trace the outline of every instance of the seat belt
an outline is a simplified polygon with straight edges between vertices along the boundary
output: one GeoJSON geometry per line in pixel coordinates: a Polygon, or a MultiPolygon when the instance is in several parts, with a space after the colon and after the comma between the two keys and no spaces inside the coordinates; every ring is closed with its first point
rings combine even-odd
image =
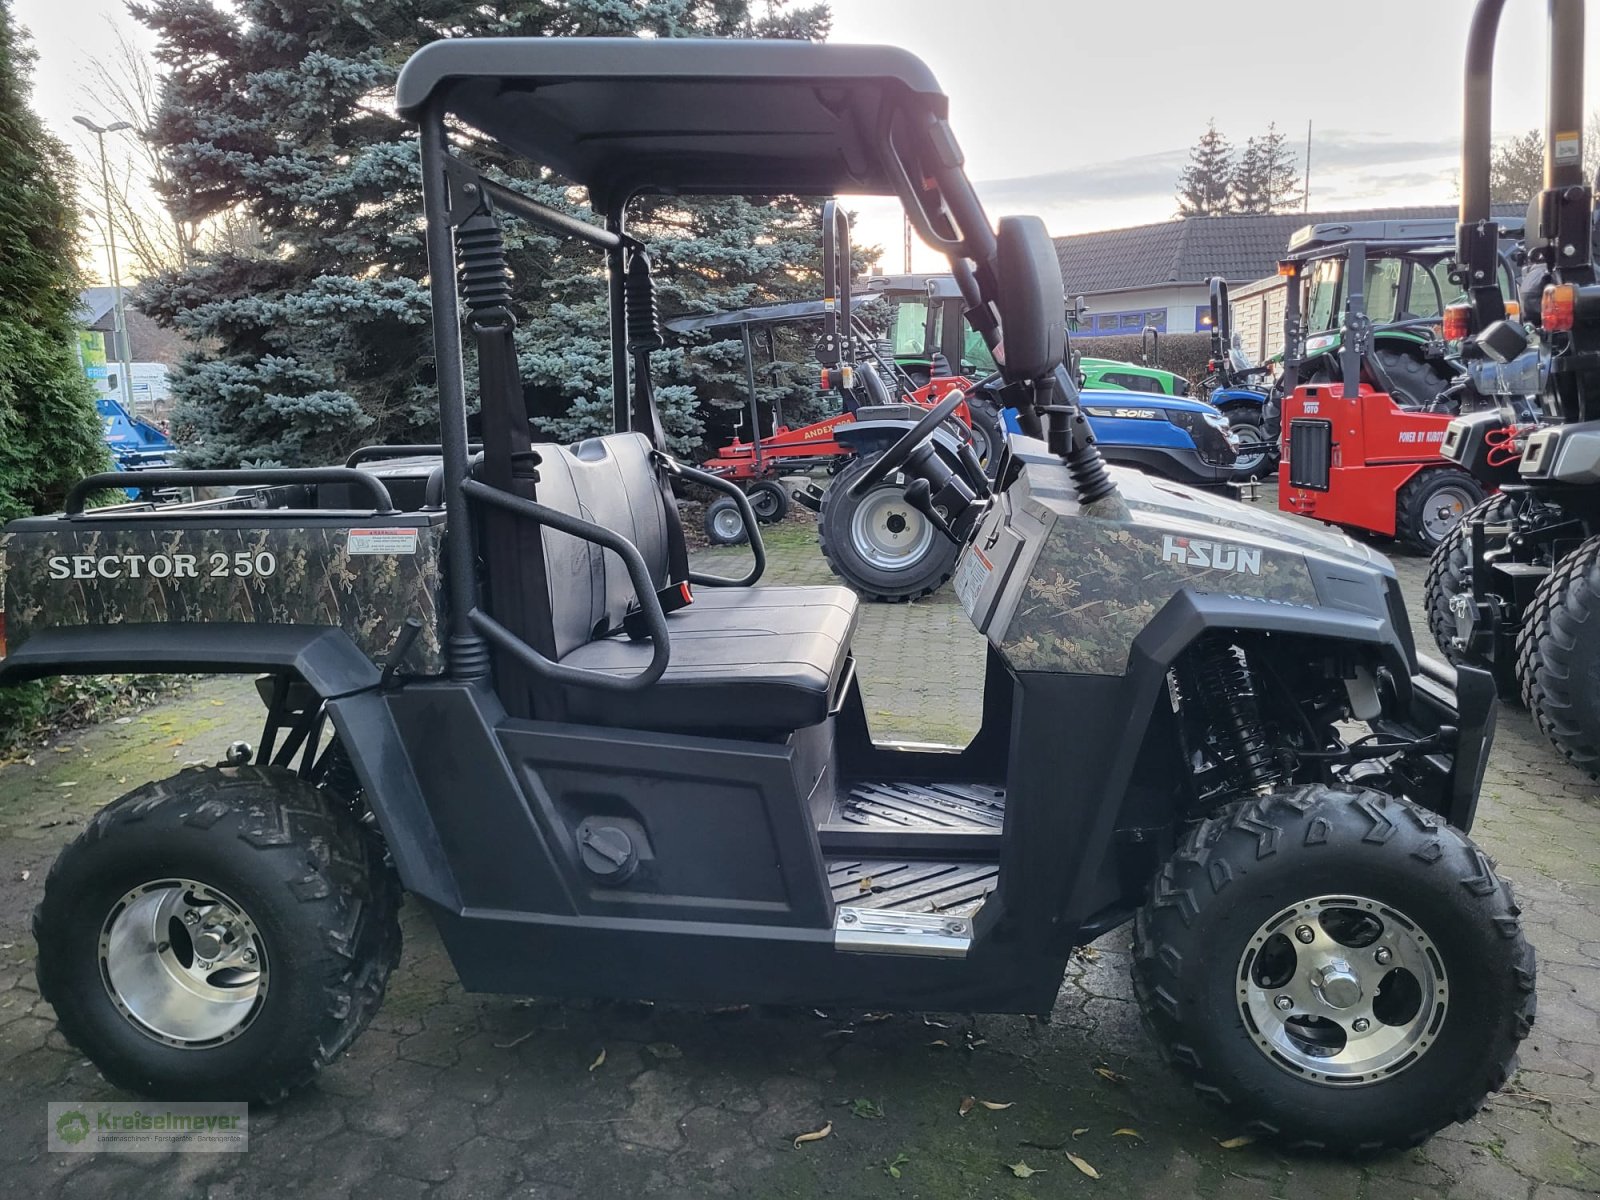
{"type": "MultiPolygon", "coordinates": [[[[668,455],[668,447],[654,394],[650,368],[650,355],[665,344],[661,333],[648,254],[643,246],[630,240],[625,277],[625,297],[629,350],[634,362],[634,385],[631,403],[630,422],[633,429],[644,434],[659,454],[668,455]]],[[[658,464],[655,472],[658,487],[661,492],[667,530],[668,590],[674,585],[688,584],[690,571],[685,537],[675,495],[667,471],[658,464]]]]}
{"type": "MultiPolygon", "coordinates": [[[[486,197],[478,210],[458,227],[459,283],[477,349],[483,445],[483,479],[488,485],[528,500],[537,499],[537,471],[514,341],[516,321],[511,309],[511,273],[506,262],[502,232],[486,197]]],[[[556,649],[542,527],[503,510],[487,508],[480,515],[489,570],[491,615],[547,658],[555,659],[556,649]]],[[[537,683],[531,671],[506,653],[496,653],[495,668],[502,700],[512,715],[532,716],[537,683]]]]}

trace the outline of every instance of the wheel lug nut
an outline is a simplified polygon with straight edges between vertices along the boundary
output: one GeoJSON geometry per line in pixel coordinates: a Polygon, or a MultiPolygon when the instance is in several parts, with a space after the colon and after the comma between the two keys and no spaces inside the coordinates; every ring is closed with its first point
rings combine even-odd
{"type": "Polygon", "coordinates": [[[199,923],[199,915],[195,910],[190,910],[185,912],[183,919],[185,924],[190,925],[195,925],[199,923]]]}
{"type": "Polygon", "coordinates": [[[242,960],[247,963],[254,963],[256,960],[256,953],[250,949],[245,949],[242,954],[242,960]]]}
{"type": "Polygon", "coordinates": [[[1352,1022],[1352,1026],[1355,1032],[1360,1033],[1364,1033],[1368,1031],[1370,1027],[1370,1021],[1366,1018],[1357,1018],[1352,1022]]]}
{"type": "Polygon", "coordinates": [[[1287,995],[1279,995],[1275,1001],[1275,1006],[1280,1010],[1287,1011],[1293,1007],[1293,1001],[1291,997],[1287,995]]]}
{"type": "Polygon", "coordinates": [[[1379,948],[1375,954],[1375,961],[1380,965],[1388,965],[1392,960],[1392,952],[1387,948],[1379,948]]]}
{"type": "Polygon", "coordinates": [[[1315,934],[1309,925],[1301,925],[1295,931],[1295,935],[1298,941],[1304,944],[1309,944],[1314,940],[1315,934]]]}

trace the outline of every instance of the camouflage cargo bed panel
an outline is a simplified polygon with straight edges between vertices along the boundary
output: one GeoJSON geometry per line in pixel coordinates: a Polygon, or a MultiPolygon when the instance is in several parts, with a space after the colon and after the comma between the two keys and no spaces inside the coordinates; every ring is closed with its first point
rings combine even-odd
{"type": "Polygon", "coordinates": [[[424,627],[409,664],[429,674],[443,668],[438,632],[442,514],[347,518],[254,512],[246,521],[139,516],[23,519],[0,531],[0,587],[9,648],[14,651],[40,630],[65,626],[156,623],[285,624],[340,627],[374,660],[384,660],[409,616],[418,618],[424,627]]]}

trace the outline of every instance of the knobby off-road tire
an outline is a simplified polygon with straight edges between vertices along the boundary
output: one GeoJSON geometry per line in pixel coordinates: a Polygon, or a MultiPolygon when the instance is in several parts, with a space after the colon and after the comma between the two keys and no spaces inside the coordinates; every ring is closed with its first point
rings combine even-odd
{"type": "Polygon", "coordinates": [[[916,599],[934,592],[952,576],[960,548],[904,501],[904,475],[892,476],[860,498],[849,496],[850,486],[869,469],[876,456],[856,456],[838,473],[824,493],[817,520],[821,552],[835,574],[862,597],[873,601],[896,602],[916,599]]]}
{"type": "Polygon", "coordinates": [[[1467,472],[1455,467],[1431,467],[1418,472],[1400,490],[1396,498],[1396,536],[1401,542],[1430,555],[1458,528],[1466,513],[1481,503],[1485,495],[1483,487],[1467,472]]]}
{"type": "MultiPolygon", "coordinates": [[[[283,769],[241,767],[190,770],[134,790],[99,812],[52,866],[34,920],[40,993],[55,1009],[60,1030],[118,1088],[164,1099],[277,1102],[347,1049],[377,1011],[401,947],[398,880],[384,864],[376,839],[318,791],[283,769]],[[108,937],[118,917],[140,911],[128,896],[173,896],[172,881],[190,881],[229,901],[248,918],[253,963],[265,969],[249,1016],[223,1036],[197,1040],[162,1036],[133,1016],[135,988],[113,1000],[108,937]]],[[[172,932],[174,944],[185,937],[182,920],[153,923],[172,932]]],[[[158,954],[139,961],[154,968],[158,954]]]]}
{"type": "Polygon", "coordinates": [[[1438,368],[1413,354],[1404,351],[1378,348],[1371,352],[1389,376],[1394,386],[1390,396],[1401,408],[1424,409],[1431,405],[1452,381],[1451,377],[1441,372],[1438,368]]]}
{"type": "Polygon", "coordinates": [[[1600,539],[1591,538],[1559,563],[1539,586],[1525,614],[1517,645],[1517,671],[1523,698],[1541,729],[1573,765],[1600,780],[1600,539]]]}
{"type": "MultiPolygon", "coordinates": [[[[1357,1154],[1416,1145],[1450,1122],[1468,1119],[1515,1071],[1517,1044],[1529,1033],[1535,1010],[1535,955],[1520,931],[1518,907],[1488,857],[1463,834],[1411,803],[1368,791],[1317,786],[1234,804],[1197,826],[1162,870],[1136,920],[1134,981],[1143,1012],[1163,1055],[1204,1098],[1228,1109],[1231,1128],[1244,1128],[1307,1149],[1357,1154]],[[1258,1030],[1245,999],[1256,967],[1267,963],[1268,944],[1255,945],[1261,930],[1287,917],[1293,936],[1281,938],[1296,969],[1311,970],[1317,947],[1297,948],[1295,939],[1324,941],[1325,928],[1298,925],[1297,904],[1345,897],[1350,907],[1315,911],[1357,915],[1418,951],[1422,975],[1440,966],[1434,1002],[1422,991],[1412,1055],[1361,1081],[1323,1082],[1261,1048],[1258,1030]]],[[[1362,974],[1364,995],[1405,998],[1387,975],[1374,991],[1384,942],[1367,942],[1368,949],[1334,947],[1362,974]]],[[[1374,1040],[1390,1034],[1386,1025],[1373,1030],[1374,1040]]],[[[1268,989],[1293,986],[1269,980],[1268,989]]]]}
{"type": "Polygon", "coordinates": [[[1494,676],[1500,698],[1510,703],[1521,703],[1521,689],[1518,680],[1515,653],[1502,656],[1506,660],[1482,664],[1456,648],[1452,643],[1456,630],[1456,619],[1449,606],[1451,598],[1465,589],[1471,566],[1470,523],[1480,516],[1490,523],[1507,519],[1515,509],[1515,500],[1497,493],[1470,510],[1433,551],[1424,584],[1424,608],[1429,629],[1437,648],[1451,663],[1487,666],[1494,676]]]}

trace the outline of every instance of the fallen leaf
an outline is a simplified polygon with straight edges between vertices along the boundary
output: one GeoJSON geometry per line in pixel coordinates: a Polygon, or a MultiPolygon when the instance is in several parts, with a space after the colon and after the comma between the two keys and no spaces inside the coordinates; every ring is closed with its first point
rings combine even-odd
{"type": "Polygon", "coordinates": [[[68,781],[55,784],[59,788],[67,788],[79,786],[78,781],[68,781]]]}
{"type": "Polygon", "coordinates": [[[132,723],[133,718],[124,716],[115,719],[114,724],[121,725],[127,725],[132,723]]]}
{"type": "Polygon", "coordinates": [[[802,1144],[821,1140],[830,1136],[833,1130],[833,1123],[829,1120],[824,1126],[817,1130],[796,1136],[793,1140],[793,1145],[797,1150],[802,1144]]]}
{"type": "Polygon", "coordinates": [[[30,870],[23,870],[20,875],[21,881],[26,881],[30,878],[31,872],[30,870]]]}
{"type": "Polygon", "coordinates": [[[495,1043],[496,1048],[505,1049],[513,1048],[532,1037],[538,1030],[531,1030],[523,1034],[506,1043],[495,1043]]]}
{"type": "Polygon", "coordinates": [[[948,1048],[949,1044],[945,1039],[936,1039],[927,1044],[931,1047],[937,1047],[948,1048]]]}
{"type": "Polygon", "coordinates": [[[1136,1129],[1124,1127],[1114,1131],[1112,1137],[1124,1136],[1131,1137],[1141,1141],[1144,1140],[1141,1134],[1136,1129]]]}
{"type": "Polygon", "coordinates": [[[210,702],[213,707],[225,707],[225,702],[218,699],[212,699],[210,702]]]}
{"type": "Polygon", "coordinates": [[[978,1048],[987,1045],[986,1039],[980,1038],[969,1040],[966,1044],[966,1048],[970,1051],[976,1050],[978,1048]]]}
{"type": "Polygon", "coordinates": [[[997,1102],[986,1100],[982,1100],[978,1102],[986,1109],[993,1111],[1002,1111],[1014,1106],[1015,1102],[997,1102]]]}
{"type": "Polygon", "coordinates": [[[1080,1127],[1072,1130],[1071,1136],[1076,1139],[1089,1132],[1089,1127],[1080,1127]]]}
{"type": "Polygon", "coordinates": [[[947,1029],[951,1027],[946,1023],[934,1020],[925,1015],[922,1017],[923,1025],[930,1027],[942,1029],[947,1029]]]}
{"type": "Polygon", "coordinates": [[[164,744],[168,747],[182,746],[184,744],[184,740],[182,736],[173,737],[168,743],[164,744]]]}
{"type": "Polygon", "coordinates": [[[1100,955],[1098,951],[1092,947],[1086,946],[1076,948],[1076,954],[1085,961],[1092,962],[1097,961],[1100,955]]]}
{"type": "Polygon", "coordinates": [[[52,748],[55,752],[64,754],[66,753],[70,753],[74,747],[70,746],[63,746],[59,745],[52,748]]]}
{"type": "Polygon", "coordinates": [[[881,1101],[876,1101],[866,1098],[858,1098],[852,1102],[851,1106],[853,1115],[862,1119],[881,1119],[884,1115],[884,1110],[881,1101]]]}
{"type": "Polygon", "coordinates": [[[965,1116],[969,1114],[975,1105],[976,1101],[975,1097],[967,1096],[961,1100],[958,1110],[958,1115],[965,1116]]]}
{"type": "Polygon", "coordinates": [[[877,1013],[866,1013],[861,1019],[861,1023],[866,1024],[877,1023],[891,1019],[894,1014],[886,1012],[879,1012],[877,1013]]]}
{"type": "Polygon", "coordinates": [[[872,877],[862,877],[858,883],[858,893],[863,894],[871,892],[873,884],[872,877]]]}
{"type": "Polygon", "coordinates": [[[1093,1069],[1095,1074],[1109,1082],[1120,1084],[1129,1082],[1128,1077],[1104,1066],[1098,1066],[1093,1069]]]}
{"type": "Polygon", "coordinates": [[[1100,1179],[1100,1174],[1095,1168],[1082,1158],[1070,1152],[1066,1152],[1066,1157],[1083,1174],[1094,1179],[1100,1179]]]}
{"type": "Polygon", "coordinates": [[[598,1055],[590,1065],[587,1071],[593,1072],[605,1063],[607,1054],[606,1048],[602,1048],[598,1055]]]}
{"type": "Polygon", "coordinates": [[[673,1043],[663,1042],[648,1044],[647,1049],[656,1057],[662,1059],[678,1059],[682,1057],[682,1050],[673,1043]]]}
{"type": "Polygon", "coordinates": [[[1015,1177],[1021,1178],[1025,1179],[1037,1174],[1046,1173],[1043,1169],[1038,1170],[1031,1168],[1022,1160],[1014,1164],[1009,1164],[1009,1169],[1015,1177]]]}
{"type": "Polygon", "coordinates": [[[1219,1141],[1218,1144],[1221,1148],[1230,1150],[1237,1149],[1253,1144],[1255,1140],[1253,1136],[1243,1135],[1219,1141]]]}

